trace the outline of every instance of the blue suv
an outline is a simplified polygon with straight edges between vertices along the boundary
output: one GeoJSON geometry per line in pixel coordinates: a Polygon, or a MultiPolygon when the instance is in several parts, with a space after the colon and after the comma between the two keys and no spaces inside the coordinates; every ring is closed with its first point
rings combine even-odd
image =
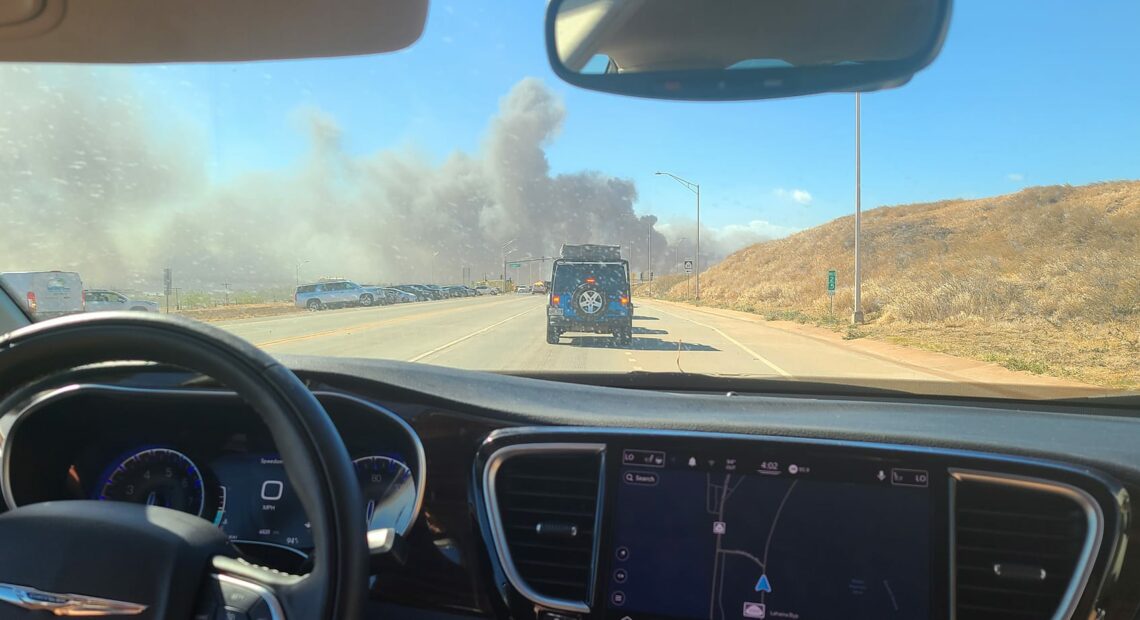
{"type": "Polygon", "coordinates": [[[620,246],[582,245],[563,245],[561,257],[555,261],[547,311],[547,343],[557,344],[562,334],[569,331],[612,334],[621,345],[628,345],[632,340],[632,309],[628,263],[620,257],[620,246]]]}

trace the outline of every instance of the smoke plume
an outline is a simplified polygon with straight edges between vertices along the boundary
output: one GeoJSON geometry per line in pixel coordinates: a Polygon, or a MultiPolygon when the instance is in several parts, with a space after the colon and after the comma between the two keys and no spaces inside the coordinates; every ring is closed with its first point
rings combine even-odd
{"type": "MultiPolygon", "coordinates": [[[[206,129],[171,120],[138,93],[129,80],[97,69],[0,67],[0,89],[7,101],[0,112],[0,271],[60,269],[79,270],[87,285],[158,290],[164,267],[173,267],[179,287],[210,289],[229,282],[235,289],[291,284],[301,264],[303,279],[338,275],[364,282],[427,281],[458,282],[465,266],[473,278],[500,273],[504,244],[513,239],[509,262],[555,255],[562,242],[633,245],[633,270],[643,269],[654,216],[634,213],[635,183],[592,170],[552,175],[545,150],[557,136],[567,112],[558,98],[537,79],[523,79],[503,97],[476,153],[453,152],[438,163],[411,148],[382,150],[364,155],[349,154],[342,146],[343,130],[335,119],[316,109],[300,111],[309,146],[304,156],[286,169],[242,171],[222,182],[208,180],[206,129]]],[[[655,269],[664,269],[669,259],[665,235],[653,232],[655,269]]],[[[532,272],[525,265],[517,275],[525,278],[532,272]]]]}

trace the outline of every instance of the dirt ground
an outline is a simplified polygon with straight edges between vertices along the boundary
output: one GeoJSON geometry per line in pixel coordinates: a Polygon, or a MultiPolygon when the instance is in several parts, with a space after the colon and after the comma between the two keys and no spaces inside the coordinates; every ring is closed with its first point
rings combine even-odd
{"type": "Polygon", "coordinates": [[[248,304],[221,306],[211,308],[177,311],[173,313],[205,322],[213,322],[262,317],[269,317],[304,312],[305,310],[296,308],[291,302],[277,302],[275,303],[248,304]]]}

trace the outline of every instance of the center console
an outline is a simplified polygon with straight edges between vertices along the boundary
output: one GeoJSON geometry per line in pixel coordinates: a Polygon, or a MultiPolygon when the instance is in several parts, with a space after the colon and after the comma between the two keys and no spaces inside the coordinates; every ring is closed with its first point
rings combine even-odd
{"type": "Polygon", "coordinates": [[[1115,577],[1112,569],[1123,550],[1121,531],[1127,516],[1127,495],[1109,477],[1055,463],[975,453],[838,441],[604,429],[529,428],[496,432],[484,444],[476,472],[481,524],[490,546],[502,600],[516,617],[601,618],[608,620],[732,620],[866,618],[926,619],[1012,617],[1067,618],[1095,608],[1098,592],[1115,577]]]}

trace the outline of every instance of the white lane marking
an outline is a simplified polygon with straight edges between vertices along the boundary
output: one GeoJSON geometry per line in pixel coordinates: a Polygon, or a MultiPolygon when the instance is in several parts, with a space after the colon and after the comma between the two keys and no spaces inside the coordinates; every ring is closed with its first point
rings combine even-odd
{"type": "Polygon", "coordinates": [[[641,371],[645,370],[641,367],[639,366],[635,366],[631,369],[634,371],[641,371]]]}
{"type": "Polygon", "coordinates": [[[632,358],[628,358],[628,361],[632,363],[636,363],[637,361],[637,360],[631,357],[632,358]]]}
{"type": "Polygon", "coordinates": [[[534,311],[537,307],[532,307],[493,324],[454,340],[408,360],[410,362],[416,362],[453,346],[490,330],[524,314],[534,311]]]}
{"type": "Polygon", "coordinates": [[[786,377],[792,377],[792,375],[777,365],[719,329],[715,327],[690,319],[673,314],[658,307],[655,309],[662,313],[675,318],[687,321],[696,325],[712,330],[753,357],[767,366],[780,375],[786,377]]]}

